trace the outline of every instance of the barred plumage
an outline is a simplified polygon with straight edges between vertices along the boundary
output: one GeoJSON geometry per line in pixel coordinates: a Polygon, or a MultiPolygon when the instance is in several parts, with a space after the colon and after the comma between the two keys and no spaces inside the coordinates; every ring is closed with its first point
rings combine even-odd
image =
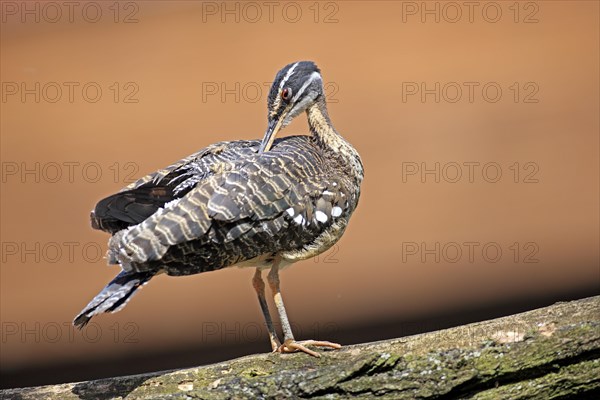
{"type": "MultiPolygon", "coordinates": [[[[109,243],[108,263],[121,265],[123,272],[98,295],[74,321],[77,326],[84,326],[94,314],[120,309],[139,286],[156,274],[164,272],[173,276],[194,274],[236,265],[256,266],[258,279],[262,268],[272,267],[273,281],[271,288],[278,292],[278,269],[285,264],[312,257],[328,249],[341,237],[358,202],[363,174],[362,164],[356,150],[334,131],[327,114],[320,72],[313,62],[299,62],[287,66],[278,73],[269,95],[269,127],[262,141],[255,140],[216,143],[166,168],[140,179],[116,194],[100,201],[91,215],[92,227],[114,234],[109,243]],[[307,113],[312,136],[293,136],[275,140],[276,132],[303,111],[307,113]]],[[[302,350],[314,354],[293,340],[290,330],[285,332],[286,342],[281,346],[270,326],[271,343],[280,351],[302,350]]],[[[257,289],[265,313],[264,295],[257,289]]],[[[270,322],[267,309],[265,317],[270,322]]]]}

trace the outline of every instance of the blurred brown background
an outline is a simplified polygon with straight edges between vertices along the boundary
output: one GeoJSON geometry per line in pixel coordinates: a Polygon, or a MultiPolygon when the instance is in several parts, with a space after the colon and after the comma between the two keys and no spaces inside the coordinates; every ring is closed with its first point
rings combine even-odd
{"type": "MultiPolygon", "coordinates": [[[[361,202],[345,236],[335,248],[317,259],[299,263],[282,274],[283,293],[299,339],[318,338],[350,343],[394,337],[496,316],[599,292],[599,5],[592,1],[477,2],[470,8],[461,3],[384,1],[251,3],[192,2],[6,2],[1,3],[1,156],[2,160],[0,305],[2,329],[0,364],[3,387],[39,384],[202,364],[245,354],[270,350],[263,321],[250,281],[253,271],[234,269],[177,279],[160,277],[148,284],[122,312],[97,318],[85,332],[73,331],[69,321],[119,271],[104,264],[107,235],[90,229],[88,215],[95,203],[138,177],[165,166],[215,141],[260,138],[266,126],[266,92],[277,70],[292,61],[311,59],[321,67],[327,86],[330,114],[338,130],[361,152],[366,171],[361,202]]],[[[307,133],[304,116],[282,133],[307,133]]]]}

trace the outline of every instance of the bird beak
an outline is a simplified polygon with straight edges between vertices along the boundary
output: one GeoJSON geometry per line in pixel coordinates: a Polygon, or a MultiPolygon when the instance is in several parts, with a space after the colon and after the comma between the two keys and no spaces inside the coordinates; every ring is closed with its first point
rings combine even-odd
{"type": "Polygon", "coordinates": [[[271,121],[270,122],[261,144],[259,151],[259,154],[270,150],[271,147],[278,132],[281,128],[285,120],[287,113],[287,109],[278,118],[271,121]]]}

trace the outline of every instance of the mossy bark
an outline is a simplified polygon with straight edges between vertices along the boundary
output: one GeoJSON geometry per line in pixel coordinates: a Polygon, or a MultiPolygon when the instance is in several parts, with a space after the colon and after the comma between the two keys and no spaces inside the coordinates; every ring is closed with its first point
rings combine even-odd
{"type": "Polygon", "coordinates": [[[324,398],[329,399],[345,398],[442,399],[527,399],[600,398],[600,296],[560,304],[493,320],[392,340],[349,346],[337,351],[324,351],[319,359],[302,354],[265,354],[253,355],[217,364],[188,369],[40,387],[4,390],[1,394],[2,399],[184,399],[324,398]]]}

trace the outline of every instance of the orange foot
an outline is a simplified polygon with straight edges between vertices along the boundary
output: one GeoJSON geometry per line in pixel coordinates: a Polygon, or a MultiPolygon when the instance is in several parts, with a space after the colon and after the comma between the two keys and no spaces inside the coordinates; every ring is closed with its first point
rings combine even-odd
{"type": "Polygon", "coordinates": [[[301,351],[308,354],[318,358],[320,357],[320,354],[314,351],[307,348],[306,346],[313,346],[326,347],[334,349],[340,349],[342,346],[339,344],[326,341],[304,340],[306,341],[296,341],[292,339],[288,339],[280,346],[274,351],[281,353],[291,353],[301,351]]]}

